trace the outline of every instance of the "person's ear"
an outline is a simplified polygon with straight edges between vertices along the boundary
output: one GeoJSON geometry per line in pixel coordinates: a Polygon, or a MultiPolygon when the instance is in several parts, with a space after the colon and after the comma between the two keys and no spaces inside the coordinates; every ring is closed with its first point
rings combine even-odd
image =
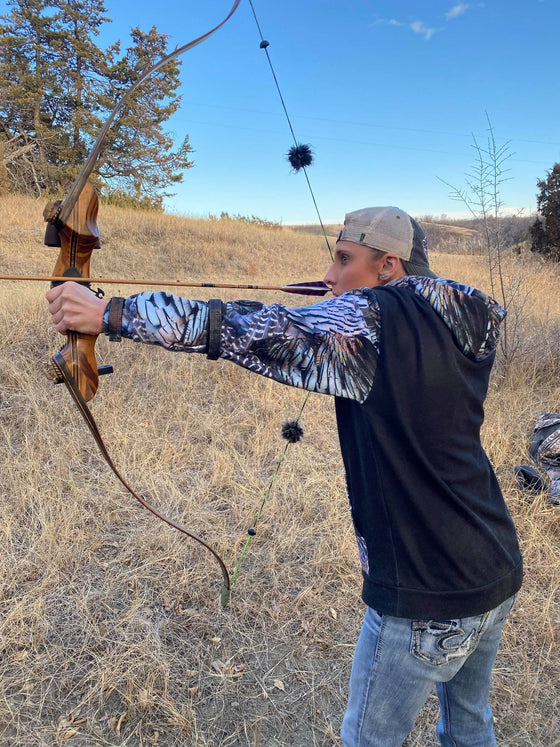
{"type": "Polygon", "coordinates": [[[381,281],[388,282],[406,274],[398,256],[394,254],[389,253],[384,255],[383,262],[380,269],[379,278],[381,281]]]}

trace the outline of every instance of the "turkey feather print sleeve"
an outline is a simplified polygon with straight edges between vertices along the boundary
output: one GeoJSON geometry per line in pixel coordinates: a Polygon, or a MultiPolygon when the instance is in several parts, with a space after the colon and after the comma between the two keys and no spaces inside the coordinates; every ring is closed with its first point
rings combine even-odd
{"type": "MultiPolygon", "coordinates": [[[[476,361],[481,361],[494,354],[499,338],[499,329],[506,312],[491,298],[479,290],[451,280],[405,276],[379,288],[361,288],[309,306],[293,308],[279,304],[267,305],[250,301],[239,301],[222,304],[219,355],[253,372],[292,386],[364,403],[372,388],[378,363],[384,326],[380,294],[411,294],[431,307],[436,324],[436,317],[447,326],[462,354],[476,361]]],[[[140,342],[160,345],[172,351],[208,353],[209,311],[207,302],[190,300],[163,292],[146,292],[131,297],[124,302],[121,336],[140,342]]],[[[405,315],[400,321],[403,326],[413,323],[405,315]]],[[[110,306],[104,314],[106,327],[110,306]]]]}
{"type": "MultiPolygon", "coordinates": [[[[367,288],[309,306],[290,308],[280,304],[266,305],[250,301],[225,302],[222,320],[220,357],[231,361],[251,371],[288,385],[316,392],[353,399],[361,403],[366,399],[374,380],[378,351],[379,325],[379,310],[374,293],[367,288]]],[[[190,300],[164,292],[146,292],[127,298],[123,308],[122,336],[138,342],[159,345],[171,351],[207,353],[208,307],[207,302],[190,300]]]]}

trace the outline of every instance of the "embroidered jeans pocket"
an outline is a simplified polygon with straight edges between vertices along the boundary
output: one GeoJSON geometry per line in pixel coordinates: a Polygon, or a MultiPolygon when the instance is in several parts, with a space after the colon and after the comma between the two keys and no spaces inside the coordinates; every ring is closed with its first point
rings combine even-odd
{"type": "Polygon", "coordinates": [[[436,666],[443,665],[455,659],[467,656],[476,646],[488,614],[475,617],[445,621],[423,620],[412,620],[411,646],[410,650],[413,656],[423,661],[436,666]]]}

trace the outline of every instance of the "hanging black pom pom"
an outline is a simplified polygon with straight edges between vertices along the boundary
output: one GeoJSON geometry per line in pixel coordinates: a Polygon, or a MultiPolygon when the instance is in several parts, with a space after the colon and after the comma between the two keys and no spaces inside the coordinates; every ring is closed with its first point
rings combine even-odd
{"type": "Polygon", "coordinates": [[[287,421],[283,423],[282,428],[282,436],[290,443],[295,443],[299,441],[303,438],[304,433],[304,429],[297,420],[292,421],[287,421]]]}
{"type": "Polygon", "coordinates": [[[299,171],[301,168],[310,166],[313,161],[313,154],[310,145],[306,144],[299,144],[291,147],[287,154],[288,160],[295,172],[299,171]]]}

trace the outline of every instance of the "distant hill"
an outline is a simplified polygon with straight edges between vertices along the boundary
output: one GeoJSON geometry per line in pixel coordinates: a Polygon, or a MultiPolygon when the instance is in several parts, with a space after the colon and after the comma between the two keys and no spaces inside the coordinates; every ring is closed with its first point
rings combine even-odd
{"type": "MultiPolygon", "coordinates": [[[[299,232],[317,235],[322,235],[323,231],[320,225],[316,224],[304,224],[302,225],[288,225],[286,227],[299,232]]],[[[337,238],[343,224],[325,224],[324,227],[326,233],[329,238],[337,238]]]]}
{"type": "MultiPolygon", "coordinates": [[[[420,224],[428,237],[429,245],[432,250],[439,252],[453,253],[457,252],[473,254],[483,253],[485,249],[485,233],[482,221],[473,219],[463,220],[453,220],[447,219],[439,221],[430,216],[417,218],[420,224]]],[[[508,216],[501,219],[500,226],[504,248],[518,249],[527,248],[530,243],[529,229],[535,216],[525,217],[508,216]]],[[[321,225],[298,225],[286,226],[296,231],[315,235],[323,233],[321,225]]],[[[341,224],[330,224],[323,226],[328,237],[336,239],[342,227],[341,224]]]]}

